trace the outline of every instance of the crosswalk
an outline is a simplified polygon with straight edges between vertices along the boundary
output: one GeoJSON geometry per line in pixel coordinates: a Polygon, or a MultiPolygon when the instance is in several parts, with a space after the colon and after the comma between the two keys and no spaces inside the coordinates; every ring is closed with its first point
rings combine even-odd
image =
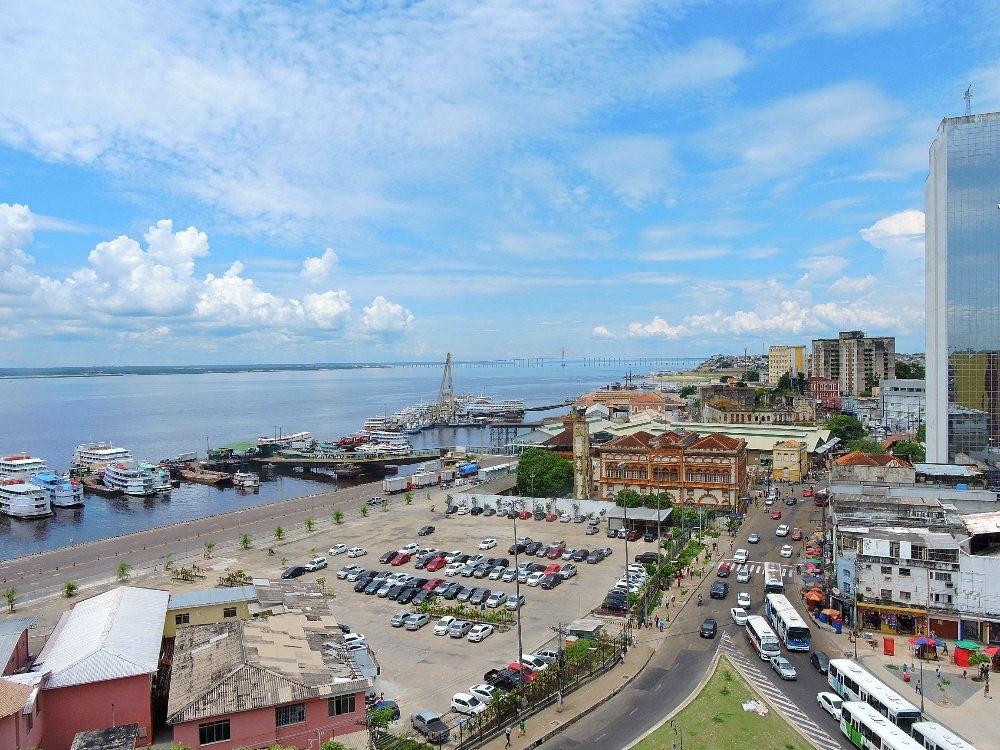
{"type": "Polygon", "coordinates": [[[766,697],[772,706],[776,707],[787,720],[797,726],[819,750],[840,750],[840,744],[808,716],[764,675],[759,666],[765,663],[760,660],[748,658],[728,633],[723,633],[721,639],[721,647],[726,656],[736,664],[756,689],[766,697]]]}
{"type": "MultiPolygon", "coordinates": [[[[749,569],[752,574],[758,575],[762,575],[764,570],[764,562],[750,562],[743,564],[734,563],[733,559],[725,559],[720,562],[725,562],[729,564],[733,571],[738,572],[744,569],[749,569]]],[[[782,577],[789,581],[793,579],[794,566],[790,565],[782,565],[781,568],[782,577]]]]}

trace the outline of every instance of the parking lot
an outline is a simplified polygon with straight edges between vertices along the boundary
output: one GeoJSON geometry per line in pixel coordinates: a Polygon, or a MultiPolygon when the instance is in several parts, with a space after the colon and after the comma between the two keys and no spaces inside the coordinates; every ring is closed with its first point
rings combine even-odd
{"type": "MultiPolygon", "coordinates": [[[[413,569],[417,558],[397,567],[378,563],[381,555],[412,542],[446,551],[461,550],[467,554],[479,553],[478,544],[485,538],[495,538],[498,546],[482,553],[492,557],[507,557],[513,567],[515,558],[506,551],[514,541],[514,522],[499,516],[448,515],[429,512],[429,503],[424,499],[408,507],[395,497],[388,512],[373,508],[368,518],[345,526],[342,534],[324,539],[322,552],[337,543],[367,548],[366,556],[350,559],[344,554],[329,558],[329,569],[306,576],[326,578],[326,588],[337,593],[330,603],[336,618],[356,632],[364,634],[382,669],[374,690],[399,703],[404,720],[414,711],[425,709],[442,714],[447,712],[452,695],[482,681],[485,671],[517,660],[517,625],[504,632],[497,631],[480,643],[433,634],[434,617],[429,625],[415,632],[390,626],[391,617],[400,610],[412,610],[412,606],[354,591],[354,583],[337,579],[336,572],[349,563],[369,569],[400,571],[427,578],[445,577],[443,569],[432,573],[413,569]],[[417,531],[427,523],[436,526],[433,535],[417,537],[417,531]]],[[[565,540],[568,548],[591,550],[607,546],[614,553],[598,564],[576,563],[579,573],[551,590],[520,585],[526,600],[521,616],[523,650],[526,655],[557,638],[551,627],[571,622],[591,611],[621,576],[625,565],[624,540],[606,538],[603,527],[599,534],[585,535],[586,524],[517,520],[517,535],[548,544],[556,540],[565,540]]],[[[503,591],[513,598],[515,583],[457,577],[446,580],[503,591]]],[[[654,548],[654,544],[629,542],[629,556],[654,548]]],[[[553,562],[521,554],[519,561],[553,562]]],[[[436,498],[436,508],[443,509],[443,502],[436,498]]]]}

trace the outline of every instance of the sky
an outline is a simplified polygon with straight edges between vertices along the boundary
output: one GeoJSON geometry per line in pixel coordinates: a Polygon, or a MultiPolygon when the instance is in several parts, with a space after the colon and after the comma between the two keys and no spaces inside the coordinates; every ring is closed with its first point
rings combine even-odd
{"type": "Polygon", "coordinates": [[[897,337],[897,352],[923,352],[923,187],[931,144],[941,118],[964,114],[963,92],[971,84],[973,112],[1000,110],[1000,10],[994,3],[887,0],[730,1],[556,0],[269,2],[75,3],[5,2],[0,58],[0,366],[389,361],[529,357],[694,356],[808,342],[847,329],[897,337]]]}

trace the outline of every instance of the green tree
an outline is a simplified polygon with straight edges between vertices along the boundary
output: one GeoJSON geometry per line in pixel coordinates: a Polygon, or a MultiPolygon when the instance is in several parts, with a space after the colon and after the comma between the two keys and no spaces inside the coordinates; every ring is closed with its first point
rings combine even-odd
{"type": "Polygon", "coordinates": [[[173,557],[174,553],[169,553],[163,557],[164,561],[163,566],[164,570],[171,570],[174,564],[173,557]]]}
{"type": "Polygon", "coordinates": [[[283,539],[285,535],[285,531],[282,526],[279,525],[274,531],[273,534],[274,538],[279,541],[283,539]]]}
{"type": "Polygon", "coordinates": [[[851,416],[842,414],[836,416],[829,420],[827,427],[833,435],[841,440],[845,444],[862,438],[866,435],[866,431],[860,421],[851,416]]]}
{"type": "Polygon", "coordinates": [[[241,535],[240,541],[240,545],[242,549],[246,550],[250,548],[252,539],[250,535],[246,533],[241,535]]]}
{"type": "Polygon", "coordinates": [[[206,542],[204,545],[204,558],[209,559],[212,557],[216,544],[213,542],[206,542]]]}
{"type": "Polygon", "coordinates": [[[322,592],[326,593],[325,592],[325,585],[326,579],[325,577],[321,577],[316,579],[316,583],[320,586],[322,592]]]}
{"type": "Polygon", "coordinates": [[[885,454],[886,450],[880,442],[867,439],[858,439],[860,440],[851,441],[846,445],[850,450],[868,454],[885,454]]]}
{"type": "Polygon", "coordinates": [[[682,398],[686,398],[694,395],[697,393],[697,389],[691,385],[684,385],[680,390],[678,395],[682,398]]]}
{"type": "Polygon", "coordinates": [[[307,517],[304,521],[304,525],[307,531],[308,532],[312,532],[316,523],[312,517],[307,517]]]}
{"type": "Polygon", "coordinates": [[[333,511],[332,517],[336,524],[342,524],[344,519],[344,514],[342,510],[338,508],[333,511]]]}
{"type": "Polygon", "coordinates": [[[895,375],[897,379],[925,379],[926,375],[925,366],[917,363],[913,364],[898,360],[895,363],[895,375]]]}
{"type": "Polygon", "coordinates": [[[742,380],[748,382],[759,382],[760,378],[760,373],[756,370],[748,370],[743,373],[742,380]]]}
{"type": "Polygon", "coordinates": [[[786,393],[790,391],[792,386],[790,374],[786,372],[780,376],[776,386],[777,393],[786,393]]]}
{"type": "Polygon", "coordinates": [[[332,739],[326,741],[320,746],[319,750],[348,750],[347,746],[332,739]]]}
{"type": "Polygon", "coordinates": [[[130,576],[132,566],[128,563],[124,561],[119,563],[116,572],[116,577],[118,581],[126,581],[130,576]]]}
{"type": "Polygon", "coordinates": [[[15,606],[15,602],[17,598],[17,593],[16,588],[10,586],[4,593],[4,597],[7,603],[8,607],[9,613],[13,613],[15,606]]]}
{"type": "Polygon", "coordinates": [[[924,447],[918,443],[902,441],[896,444],[893,448],[892,452],[896,455],[905,457],[913,463],[923,463],[926,459],[926,451],[924,447]]]}
{"type": "Polygon", "coordinates": [[[408,505],[412,504],[413,496],[413,495],[412,491],[408,490],[407,490],[404,496],[405,501],[407,505],[408,505]]]}
{"type": "Polygon", "coordinates": [[[65,582],[62,587],[62,591],[65,598],[70,598],[75,595],[78,590],[78,585],[73,582],[65,582]]]}
{"type": "Polygon", "coordinates": [[[618,492],[615,498],[615,506],[631,508],[643,507],[643,496],[635,490],[626,489],[618,492]]]}
{"type": "Polygon", "coordinates": [[[368,507],[367,505],[362,505],[360,508],[360,513],[363,517],[367,517],[369,512],[368,507]]]}
{"type": "Polygon", "coordinates": [[[393,709],[389,707],[384,708],[369,712],[369,717],[374,727],[383,729],[395,720],[393,717],[393,709]]]}
{"type": "Polygon", "coordinates": [[[571,462],[545,450],[537,448],[529,448],[522,453],[518,466],[517,481],[518,492],[522,495],[533,495],[537,497],[562,497],[573,489],[573,468],[571,462]]]}
{"type": "Polygon", "coordinates": [[[922,423],[918,427],[915,438],[916,442],[921,443],[926,443],[926,424],[922,423]]]}

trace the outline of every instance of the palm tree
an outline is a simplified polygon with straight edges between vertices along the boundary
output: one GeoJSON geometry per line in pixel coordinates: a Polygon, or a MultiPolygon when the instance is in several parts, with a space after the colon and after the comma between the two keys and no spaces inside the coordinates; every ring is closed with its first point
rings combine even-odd
{"type": "Polygon", "coordinates": [[[366,505],[362,505],[360,509],[360,513],[363,517],[367,517],[368,515],[368,506],[366,505]]]}
{"type": "Polygon", "coordinates": [[[215,546],[216,546],[214,542],[206,542],[204,545],[204,558],[209,559],[212,557],[215,546]]]}
{"type": "Polygon", "coordinates": [[[344,514],[342,510],[338,508],[333,511],[332,517],[336,524],[342,524],[344,519],[344,514]]]}
{"type": "Polygon", "coordinates": [[[279,525],[274,531],[274,538],[279,541],[285,537],[285,531],[282,526],[279,525]]]}
{"type": "Polygon", "coordinates": [[[116,572],[116,577],[118,581],[125,581],[129,578],[132,567],[129,563],[123,561],[119,563],[116,572]]]}
{"type": "Polygon", "coordinates": [[[251,536],[245,533],[241,535],[240,541],[240,545],[242,549],[246,550],[250,548],[251,544],[251,536]]]}
{"type": "Polygon", "coordinates": [[[321,592],[325,593],[325,583],[326,579],[325,577],[321,577],[316,579],[316,583],[320,586],[321,590],[321,592]]]}
{"type": "Polygon", "coordinates": [[[312,532],[315,524],[315,520],[311,517],[307,517],[304,521],[304,525],[307,531],[308,532],[312,532]]]}
{"type": "Polygon", "coordinates": [[[67,598],[74,596],[78,589],[78,584],[71,582],[65,582],[62,587],[63,595],[67,598]]]}
{"type": "Polygon", "coordinates": [[[17,597],[17,593],[16,588],[10,586],[4,593],[4,598],[6,599],[10,613],[14,612],[15,601],[17,597]]]}
{"type": "Polygon", "coordinates": [[[408,505],[412,504],[413,496],[413,495],[412,491],[408,490],[407,491],[404,496],[405,501],[407,505],[408,505]]]}

